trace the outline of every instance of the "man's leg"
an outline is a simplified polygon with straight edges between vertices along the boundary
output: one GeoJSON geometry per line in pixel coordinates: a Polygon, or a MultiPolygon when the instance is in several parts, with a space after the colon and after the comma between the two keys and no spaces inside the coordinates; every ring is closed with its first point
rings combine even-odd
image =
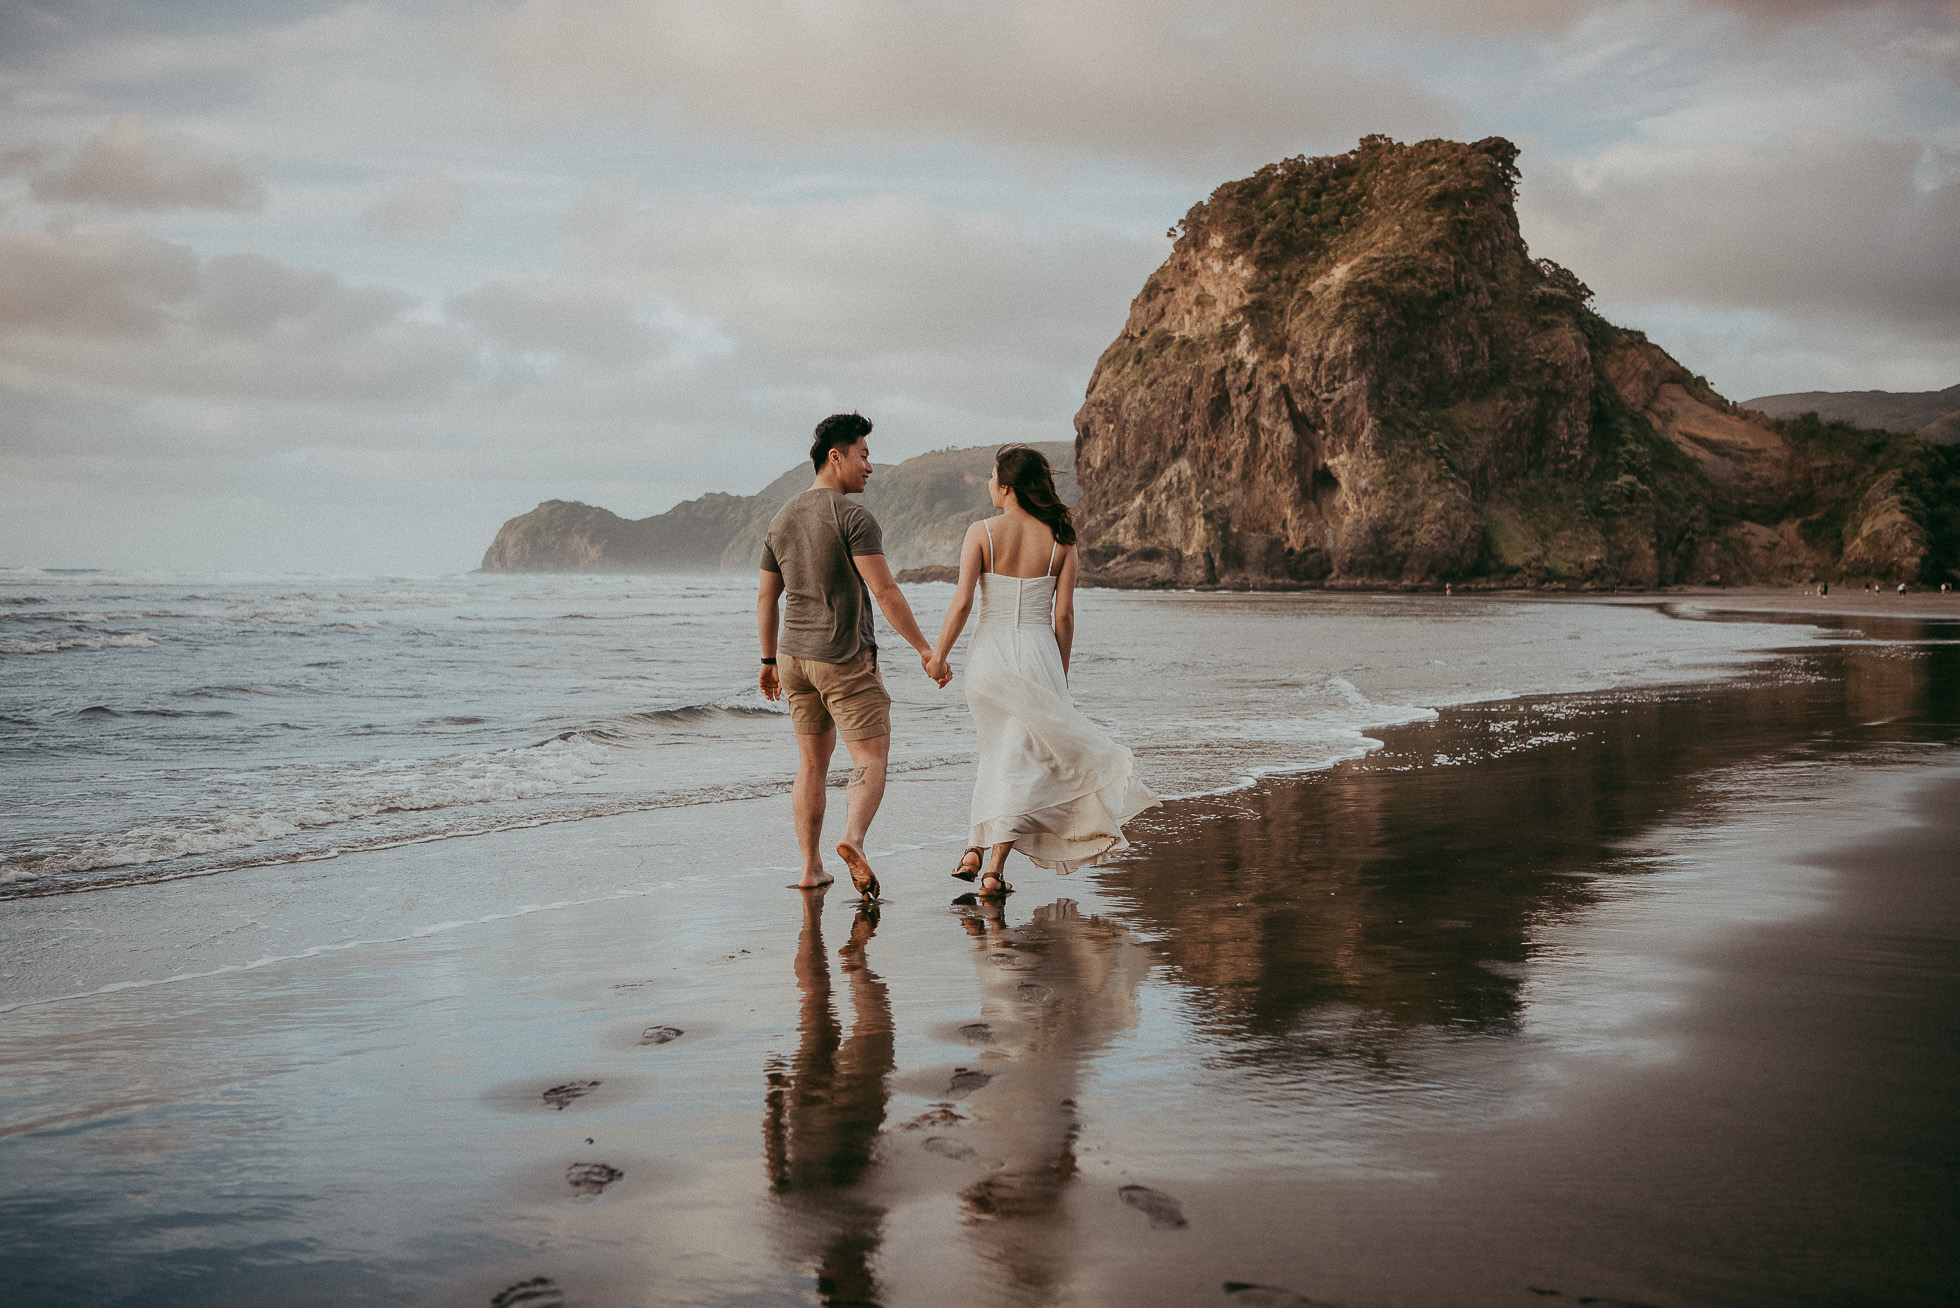
{"type": "Polygon", "coordinates": [[[797,734],[799,764],[793,787],[793,814],[802,860],[802,875],[796,885],[807,888],[826,885],[835,879],[824,872],[821,855],[821,831],[826,809],[826,787],[828,768],[836,741],[836,731],[833,727],[819,734],[797,734]]]}
{"type": "Polygon", "coordinates": [[[864,740],[845,742],[853,761],[853,770],[846,788],[847,816],[844,840],[854,848],[862,850],[871,823],[881,803],[885,791],[891,738],[888,734],[864,740]]]}
{"type": "Polygon", "coordinates": [[[846,789],[847,815],[846,830],[836,850],[850,871],[854,885],[865,899],[875,899],[879,892],[879,882],[863,853],[868,828],[881,802],[885,787],[890,738],[888,734],[846,742],[853,759],[853,769],[846,789]]]}
{"type": "Polygon", "coordinates": [[[865,900],[876,900],[880,883],[862,852],[868,829],[883,797],[890,744],[890,699],[879,674],[875,650],[866,650],[848,663],[830,670],[831,686],[825,690],[825,706],[833,716],[854,762],[846,793],[846,828],[836,851],[849,870],[854,885],[865,900]]]}

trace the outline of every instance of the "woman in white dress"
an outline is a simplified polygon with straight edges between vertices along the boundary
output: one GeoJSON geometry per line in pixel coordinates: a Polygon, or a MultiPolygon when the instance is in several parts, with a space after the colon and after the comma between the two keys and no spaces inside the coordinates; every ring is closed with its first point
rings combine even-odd
{"type": "Polygon", "coordinates": [[[1074,626],[1073,594],[1077,570],[1074,527],[1054,487],[1052,471],[1039,451],[1011,445],[1000,450],[988,486],[999,516],[973,523],[963,541],[959,582],[928,669],[937,678],[949,673],[949,654],[978,603],[963,685],[979,739],[979,773],[972,805],[970,843],[953,875],[979,881],[979,893],[998,896],[1011,890],[1003,875],[1009,850],[1018,849],[1039,866],[1067,873],[1127,847],[1121,824],[1160,801],[1135,778],[1131,751],[1115,743],[1075,708],[1068,691],[1067,676],[1074,626]]]}

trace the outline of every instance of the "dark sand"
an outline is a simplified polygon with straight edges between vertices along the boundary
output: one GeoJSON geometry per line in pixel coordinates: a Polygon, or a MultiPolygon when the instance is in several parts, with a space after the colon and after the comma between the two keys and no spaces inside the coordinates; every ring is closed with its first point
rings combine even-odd
{"type": "Polygon", "coordinates": [[[808,907],[780,888],[788,805],[778,798],[391,851],[353,867],[267,869],[175,885],[16,902],[5,925],[13,1000],[144,984],[0,1013],[0,1299],[29,1304],[1461,1304],[1948,1304],[1960,1297],[1960,852],[1960,647],[1950,624],[1918,622],[1888,643],[1814,652],[1746,684],[1469,707],[1394,733],[1365,761],[1155,813],[1126,863],[1061,880],[1021,864],[1004,911],[950,908],[965,777],[900,778],[873,838],[889,903],[866,914],[839,887],[808,907]]]}

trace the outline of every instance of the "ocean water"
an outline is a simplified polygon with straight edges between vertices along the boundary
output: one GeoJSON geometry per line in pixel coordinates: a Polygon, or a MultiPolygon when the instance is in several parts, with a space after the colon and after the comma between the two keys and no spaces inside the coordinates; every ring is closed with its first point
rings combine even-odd
{"type": "MultiPolygon", "coordinates": [[[[186,877],[516,827],[786,791],[794,758],[784,713],[756,693],[753,585],[747,579],[591,576],[292,577],[181,576],[0,571],[0,898],[186,877]]],[[[1818,628],[1706,618],[1682,606],[1570,604],[1519,598],[1322,594],[1143,593],[1084,591],[1071,683],[1081,707],[1137,752],[1144,779],[1165,797],[1221,792],[1265,774],[1319,769],[1372,748],[1369,731],[1425,718],[1443,706],[1522,695],[1713,679],[1766,659],[1767,651],[1840,638],[1818,628]]],[[[915,657],[885,631],[886,677],[895,697],[895,771],[968,766],[974,745],[958,683],[940,692],[917,670],[915,657]]],[[[952,587],[937,583],[907,589],[924,627],[935,632],[952,587]]]]}

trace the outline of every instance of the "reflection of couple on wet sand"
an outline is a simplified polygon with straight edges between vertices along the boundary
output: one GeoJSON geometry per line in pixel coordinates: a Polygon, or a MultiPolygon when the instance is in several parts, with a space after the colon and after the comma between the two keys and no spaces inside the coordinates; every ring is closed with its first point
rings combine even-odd
{"type": "Polygon", "coordinates": [[[864,853],[866,832],[883,796],[891,739],[889,700],[879,670],[872,612],[873,599],[897,633],[918,652],[924,673],[942,688],[951,680],[950,654],[970,615],[976,620],[963,681],[980,744],[970,840],[953,874],[977,882],[980,895],[1005,895],[1007,853],[1017,848],[1038,865],[1066,873],[1125,847],[1121,824],[1159,801],[1134,778],[1133,759],[1074,707],[1066,682],[1074,629],[1075,533],[1046,461],[1036,450],[1010,446],[999,451],[988,490],[999,515],[973,523],[962,542],[959,582],[936,646],[928,645],[886,562],[879,525],[864,507],[844,497],[863,491],[872,471],[867,439],[872,423],[855,413],[830,416],[815,428],[813,485],[778,511],[765,538],[758,606],[762,694],[786,699],[800,751],[792,804],[803,865],[797,888],[827,886],[820,845],[829,761],[840,736],[853,758],[844,834],[836,849],[863,898],[876,898],[879,886],[864,853]]]}
{"type": "MultiPolygon", "coordinates": [[[[890,1080],[895,1066],[894,1023],[887,986],[871,968],[866,950],[877,924],[877,906],[862,904],[839,958],[851,998],[851,1031],[846,1037],[835,1005],[822,931],[820,896],[806,896],[795,969],[801,1000],[797,1053],[768,1063],[763,1152],[778,1210],[777,1239],[793,1262],[813,1271],[826,1308],[874,1304],[917,1264],[904,1249],[886,1250],[890,1212],[956,1192],[969,1251],[994,1284],[974,1295],[937,1294],[945,1302],[999,1297],[1046,1299],[1062,1288],[1071,1266],[1065,1192],[1076,1170],[1077,1094],[1090,1058],[1135,1022],[1137,989],[1149,965],[1145,951],[1121,926],[1081,917],[1068,899],[1037,910],[1025,927],[1008,927],[998,898],[982,901],[963,919],[979,980],[980,1020],[962,1024],[957,1036],[973,1050],[965,1065],[946,1075],[940,1103],[888,1133],[884,1129],[890,1080]]],[[[933,1231],[923,1252],[936,1276],[946,1272],[944,1232],[933,1231]]],[[[920,1229],[909,1221],[890,1224],[893,1230],[920,1229]]]]}

